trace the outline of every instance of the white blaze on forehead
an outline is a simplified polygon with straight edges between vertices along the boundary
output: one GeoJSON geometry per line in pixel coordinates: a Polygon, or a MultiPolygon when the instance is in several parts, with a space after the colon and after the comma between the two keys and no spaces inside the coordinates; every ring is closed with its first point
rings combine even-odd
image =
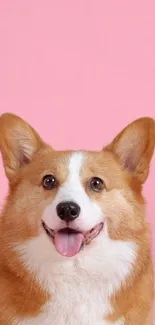
{"type": "Polygon", "coordinates": [[[60,190],[63,194],[63,196],[68,195],[69,195],[70,190],[77,190],[80,185],[81,188],[81,175],[82,169],[84,166],[86,159],[86,153],[78,152],[74,152],[76,153],[72,153],[68,162],[68,167],[67,165],[68,171],[68,176],[65,183],[64,184],[60,190]],[[65,194],[65,190],[67,190],[66,192],[65,194]]]}
{"type": "Polygon", "coordinates": [[[82,182],[82,174],[86,174],[86,169],[87,153],[79,152],[73,152],[68,162],[68,176],[65,183],[60,187],[54,200],[46,209],[44,214],[43,219],[51,229],[56,229],[60,228],[60,223],[62,224],[56,213],[56,209],[57,205],[61,202],[70,201],[77,203],[80,207],[81,211],[79,217],[73,222],[77,224],[75,226],[80,228],[84,231],[89,230],[93,227],[98,223],[102,221],[102,212],[100,208],[97,203],[91,199],[86,192],[86,190],[82,182]]]}
{"type": "Polygon", "coordinates": [[[77,176],[78,176],[78,179],[80,174],[80,173],[84,164],[85,164],[87,156],[87,154],[83,152],[73,152],[71,156],[69,162],[69,167],[68,165],[69,171],[69,178],[71,178],[77,176]]]}
{"type": "Polygon", "coordinates": [[[62,200],[73,200],[73,196],[76,201],[78,201],[80,198],[77,196],[80,195],[83,193],[85,197],[85,191],[83,187],[81,182],[82,180],[81,178],[82,168],[84,168],[84,165],[86,161],[86,153],[78,152],[74,152],[76,153],[72,153],[68,165],[68,177],[66,181],[62,187],[60,189],[59,194],[59,198],[60,200],[62,195],[62,200]]]}

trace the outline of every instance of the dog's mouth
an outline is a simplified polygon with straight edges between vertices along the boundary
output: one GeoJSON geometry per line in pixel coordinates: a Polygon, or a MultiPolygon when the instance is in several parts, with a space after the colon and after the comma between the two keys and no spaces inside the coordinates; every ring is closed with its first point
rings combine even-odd
{"type": "Polygon", "coordinates": [[[51,229],[42,221],[42,225],[46,233],[52,240],[54,244],[57,251],[63,256],[67,257],[71,257],[77,254],[83,247],[85,245],[91,242],[94,238],[98,236],[101,231],[103,227],[103,223],[98,224],[89,231],[85,232],[81,232],[74,229],[68,227],[55,231],[51,229]]]}

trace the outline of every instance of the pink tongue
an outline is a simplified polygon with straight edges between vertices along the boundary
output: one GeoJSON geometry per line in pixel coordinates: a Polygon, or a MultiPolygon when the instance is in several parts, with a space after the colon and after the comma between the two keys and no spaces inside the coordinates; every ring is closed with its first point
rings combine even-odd
{"type": "Polygon", "coordinates": [[[69,234],[66,232],[57,232],[56,231],[54,243],[55,241],[55,246],[57,250],[62,256],[71,257],[78,253],[82,245],[84,238],[84,236],[80,233],[69,233],[69,234]]]}

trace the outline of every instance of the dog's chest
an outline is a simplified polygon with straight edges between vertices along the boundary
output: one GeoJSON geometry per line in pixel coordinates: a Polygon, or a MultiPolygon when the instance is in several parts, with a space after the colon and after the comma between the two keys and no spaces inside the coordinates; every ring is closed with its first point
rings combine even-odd
{"type": "Polygon", "coordinates": [[[123,323],[119,321],[114,323],[110,323],[104,319],[111,310],[110,301],[109,303],[108,299],[105,294],[104,289],[102,290],[99,279],[94,281],[90,281],[90,279],[80,278],[76,277],[71,279],[68,277],[64,278],[59,276],[59,282],[55,281],[51,291],[52,291],[53,295],[51,300],[42,309],[42,310],[38,316],[34,318],[19,320],[18,325],[84,325],[122,325],[123,323]]]}

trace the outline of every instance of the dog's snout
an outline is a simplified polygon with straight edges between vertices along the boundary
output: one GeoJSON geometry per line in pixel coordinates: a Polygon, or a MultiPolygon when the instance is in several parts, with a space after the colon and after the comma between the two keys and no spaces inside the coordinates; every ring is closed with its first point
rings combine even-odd
{"type": "Polygon", "coordinates": [[[58,204],[56,210],[57,210],[57,214],[61,220],[63,220],[67,222],[72,221],[78,217],[80,213],[80,209],[79,205],[73,202],[62,202],[58,204]]]}

